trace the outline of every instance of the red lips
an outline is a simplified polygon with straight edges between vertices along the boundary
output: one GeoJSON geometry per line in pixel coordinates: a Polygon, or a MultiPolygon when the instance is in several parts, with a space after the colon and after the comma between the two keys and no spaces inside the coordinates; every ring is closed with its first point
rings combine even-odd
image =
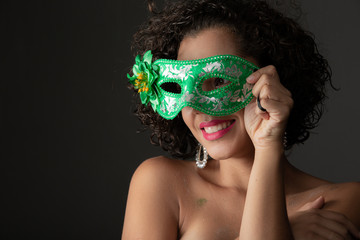
{"type": "Polygon", "coordinates": [[[234,125],[235,121],[235,120],[228,119],[228,120],[215,119],[208,122],[201,122],[199,126],[202,132],[203,136],[206,140],[211,141],[216,140],[223,137],[226,133],[230,131],[234,125]],[[218,131],[213,133],[208,133],[203,129],[206,127],[210,127],[218,125],[225,122],[232,122],[229,126],[224,129],[218,131]]]}
{"type": "Polygon", "coordinates": [[[204,122],[200,123],[199,127],[202,129],[205,127],[208,127],[215,126],[221,123],[231,121],[233,120],[227,120],[215,119],[207,122],[204,122]]]}

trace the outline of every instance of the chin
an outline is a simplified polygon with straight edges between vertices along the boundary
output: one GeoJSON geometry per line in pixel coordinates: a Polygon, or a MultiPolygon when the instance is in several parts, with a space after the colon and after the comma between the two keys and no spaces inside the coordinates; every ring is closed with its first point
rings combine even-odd
{"type": "Polygon", "coordinates": [[[253,153],[254,146],[250,143],[240,144],[236,144],[233,140],[230,144],[225,142],[217,144],[210,144],[206,146],[208,154],[214,159],[217,160],[223,160],[235,157],[246,157],[244,156],[253,153]]]}
{"type": "Polygon", "coordinates": [[[223,154],[214,154],[208,153],[212,160],[213,159],[219,161],[228,159],[232,158],[231,157],[230,153],[229,155],[223,154]]]}

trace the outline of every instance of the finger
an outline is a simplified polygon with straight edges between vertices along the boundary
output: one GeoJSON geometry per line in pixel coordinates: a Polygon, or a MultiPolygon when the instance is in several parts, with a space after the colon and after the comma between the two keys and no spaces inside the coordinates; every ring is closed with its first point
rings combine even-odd
{"type": "Polygon", "coordinates": [[[285,95],[291,96],[291,94],[280,82],[280,80],[277,72],[275,67],[270,65],[270,66],[265,67],[260,69],[252,74],[247,78],[247,82],[251,84],[254,84],[253,91],[254,96],[258,96],[259,89],[260,89],[265,85],[269,85],[278,87],[285,95]]]}
{"type": "Polygon", "coordinates": [[[262,107],[262,106],[260,102],[260,93],[256,99],[257,101],[257,105],[259,109],[263,112],[266,112],[266,109],[262,107]]]}
{"type": "Polygon", "coordinates": [[[339,233],[337,228],[335,229],[329,228],[329,220],[325,219],[320,216],[316,214],[315,214],[311,216],[309,216],[315,218],[312,220],[308,219],[314,223],[310,225],[309,226],[309,227],[306,240],[307,239],[324,239],[328,240],[333,239],[335,240],[340,239],[345,239],[349,236],[345,230],[343,233],[339,233]]]}
{"type": "Polygon", "coordinates": [[[328,238],[323,238],[325,237],[321,236],[315,232],[310,232],[312,233],[308,233],[306,236],[306,240],[328,240],[328,238]]]}
{"type": "Polygon", "coordinates": [[[320,196],[314,200],[303,205],[299,210],[300,211],[304,211],[312,209],[319,209],[323,207],[325,202],[323,196],[320,196]]]}
{"type": "Polygon", "coordinates": [[[260,88],[253,90],[253,94],[258,97],[262,98],[266,98],[275,100],[280,101],[285,101],[283,102],[289,101],[290,98],[291,100],[291,95],[284,92],[286,91],[282,89],[278,86],[270,85],[265,84],[260,88]],[[255,91],[255,95],[254,93],[255,91]]]}
{"type": "Polygon", "coordinates": [[[266,112],[264,112],[258,108],[256,109],[256,113],[263,116],[267,113],[273,120],[277,122],[281,122],[287,119],[287,117],[289,114],[292,106],[290,104],[286,104],[272,99],[259,99],[260,103],[262,107],[266,109],[266,112]]]}
{"type": "Polygon", "coordinates": [[[267,111],[264,111],[258,107],[257,107],[255,111],[257,115],[259,115],[262,119],[269,120],[270,116],[274,121],[279,123],[286,119],[286,114],[287,110],[283,103],[279,102],[275,100],[267,99],[258,99],[258,103],[262,108],[266,110],[267,111]]]}
{"type": "Polygon", "coordinates": [[[310,216],[315,219],[311,220],[316,223],[316,227],[317,227],[316,231],[322,236],[327,238],[332,237],[335,239],[345,239],[350,238],[351,240],[350,234],[358,238],[358,231],[356,227],[342,214],[326,210],[312,209],[314,210],[310,210],[314,213],[310,216]]]}
{"type": "Polygon", "coordinates": [[[323,228],[319,229],[319,230],[318,234],[329,239],[345,239],[350,237],[348,229],[346,226],[338,222],[325,218],[322,219],[322,220],[317,223],[320,225],[320,223],[323,228]]]}
{"type": "Polygon", "coordinates": [[[357,228],[345,215],[335,212],[326,210],[320,212],[322,216],[330,220],[332,220],[346,227],[347,230],[354,236],[358,238],[360,238],[359,230],[357,228]]]}
{"type": "MultiPolygon", "coordinates": [[[[288,97],[290,96],[283,93],[285,92],[275,86],[269,85],[263,85],[258,94],[257,99],[256,97],[258,107],[262,112],[266,112],[267,111],[265,107],[262,106],[260,101],[263,97],[264,98],[275,100],[281,102],[281,101],[288,105],[292,107],[293,101],[291,97],[288,97]]],[[[262,114],[264,119],[268,119],[268,115],[264,114],[262,114]]],[[[259,91],[259,89],[254,89],[256,95],[256,91],[259,91]]]]}
{"type": "Polygon", "coordinates": [[[260,78],[263,75],[267,75],[272,78],[279,81],[278,75],[276,69],[273,65],[270,65],[259,69],[253,73],[249,76],[246,78],[247,82],[251,84],[255,84],[260,78]]]}
{"type": "MultiPolygon", "coordinates": [[[[280,82],[272,80],[268,75],[262,75],[258,82],[254,85],[252,91],[253,95],[257,97],[260,93],[260,92],[267,91],[269,91],[265,93],[274,95],[274,93],[275,93],[280,96],[284,96],[291,97],[291,92],[284,87],[280,82]],[[272,93],[272,92],[276,90],[276,92],[272,93]]],[[[262,94],[261,94],[261,95],[265,96],[262,94]]]]}

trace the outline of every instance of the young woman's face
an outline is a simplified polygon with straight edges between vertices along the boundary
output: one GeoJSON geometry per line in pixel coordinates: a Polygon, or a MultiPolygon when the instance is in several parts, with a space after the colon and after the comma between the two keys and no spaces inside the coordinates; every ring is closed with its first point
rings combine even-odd
{"type": "MultiPolygon", "coordinates": [[[[218,160],[225,159],[232,157],[241,157],[245,155],[252,154],[253,150],[253,146],[244,126],[243,115],[244,111],[241,110],[231,115],[220,117],[211,116],[198,111],[190,107],[184,107],[181,113],[184,121],[194,136],[202,145],[206,147],[209,153],[213,158],[218,160]]],[[[186,36],[180,44],[178,55],[178,60],[191,60],[205,58],[217,55],[226,55],[224,54],[236,55],[245,58],[245,57],[240,55],[238,43],[236,40],[236,35],[226,28],[216,28],[206,29],[193,36],[186,36]]],[[[215,81],[210,85],[222,84],[215,81]]],[[[252,58],[247,58],[251,62],[255,63],[252,58]]]]}

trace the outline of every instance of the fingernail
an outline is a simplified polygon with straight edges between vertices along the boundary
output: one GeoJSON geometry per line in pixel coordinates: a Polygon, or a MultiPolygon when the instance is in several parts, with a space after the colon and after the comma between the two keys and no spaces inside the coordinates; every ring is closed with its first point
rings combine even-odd
{"type": "Polygon", "coordinates": [[[253,81],[255,77],[253,76],[255,75],[249,75],[251,76],[247,77],[246,81],[247,79],[247,82],[249,82],[253,81]]]}

